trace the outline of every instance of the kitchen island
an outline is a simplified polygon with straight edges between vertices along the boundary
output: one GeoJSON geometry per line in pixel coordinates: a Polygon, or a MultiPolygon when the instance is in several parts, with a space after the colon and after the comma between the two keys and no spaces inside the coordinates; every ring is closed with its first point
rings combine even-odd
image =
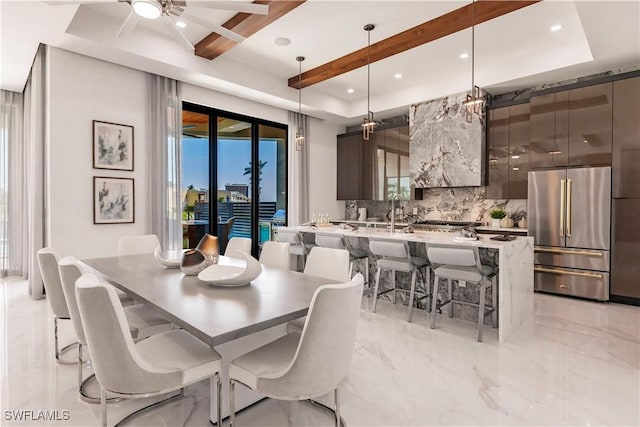
{"type": "MultiPolygon", "coordinates": [[[[490,240],[491,235],[480,235],[478,241],[461,243],[453,241],[457,233],[418,231],[411,233],[396,232],[392,234],[389,230],[370,228],[360,228],[356,230],[345,229],[339,226],[315,227],[302,226],[298,227],[284,228],[301,232],[305,244],[314,244],[314,233],[338,233],[343,235],[350,246],[367,251],[369,255],[371,268],[370,276],[373,281],[375,269],[375,258],[369,251],[369,239],[395,239],[409,242],[411,254],[426,257],[426,243],[478,246],[483,263],[498,267],[498,293],[499,343],[504,342],[521,326],[533,317],[533,246],[533,237],[519,236],[513,241],[500,241],[490,240]]],[[[479,297],[479,286],[468,283],[464,286],[454,286],[454,298],[478,303],[479,297]]],[[[454,304],[454,317],[473,321],[477,319],[477,307],[454,304]]],[[[397,272],[397,287],[403,289],[408,289],[410,276],[404,273],[397,272]]],[[[380,288],[386,288],[390,282],[391,274],[381,275],[380,288]]],[[[424,278],[420,278],[417,286],[425,288],[424,278]]],[[[417,308],[426,308],[424,304],[419,302],[417,308]]],[[[490,315],[485,320],[489,323],[490,315]]],[[[490,302],[490,294],[486,298],[490,302]]],[[[440,294],[440,300],[445,295],[440,294]]]]}

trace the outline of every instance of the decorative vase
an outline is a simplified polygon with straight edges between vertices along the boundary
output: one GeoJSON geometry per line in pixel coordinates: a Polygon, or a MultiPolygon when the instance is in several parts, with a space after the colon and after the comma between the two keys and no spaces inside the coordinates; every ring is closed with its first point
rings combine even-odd
{"type": "Polygon", "coordinates": [[[504,228],[512,228],[514,225],[514,221],[508,216],[507,216],[500,220],[500,226],[504,228]]]}
{"type": "Polygon", "coordinates": [[[501,219],[497,218],[491,218],[491,227],[497,228],[501,227],[500,226],[501,219]]]}
{"type": "Polygon", "coordinates": [[[189,276],[198,274],[205,269],[205,268],[218,262],[219,254],[218,238],[209,234],[205,234],[197,245],[195,249],[189,249],[182,254],[180,266],[181,269],[184,274],[189,276]]]}
{"type": "Polygon", "coordinates": [[[528,223],[526,219],[527,218],[523,218],[519,221],[518,226],[520,228],[526,228],[528,227],[528,223]]]}

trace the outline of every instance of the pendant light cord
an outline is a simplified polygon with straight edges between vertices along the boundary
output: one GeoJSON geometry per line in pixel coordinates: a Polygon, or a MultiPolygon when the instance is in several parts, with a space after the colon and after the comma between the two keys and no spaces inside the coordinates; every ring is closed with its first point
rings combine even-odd
{"type": "Polygon", "coordinates": [[[472,7],[471,11],[472,21],[472,59],[471,63],[472,79],[472,84],[471,93],[474,101],[476,100],[475,96],[475,16],[474,12],[475,6],[475,0],[472,0],[472,7]]]}
{"type": "Polygon", "coordinates": [[[299,85],[298,89],[299,99],[299,115],[301,115],[301,62],[303,61],[298,61],[299,63],[299,85]]]}
{"type": "Polygon", "coordinates": [[[370,107],[370,52],[370,37],[371,31],[369,30],[367,31],[368,37],[368,49],[367,70],[367,116],[368,118],[371,110],[370,107]]]}

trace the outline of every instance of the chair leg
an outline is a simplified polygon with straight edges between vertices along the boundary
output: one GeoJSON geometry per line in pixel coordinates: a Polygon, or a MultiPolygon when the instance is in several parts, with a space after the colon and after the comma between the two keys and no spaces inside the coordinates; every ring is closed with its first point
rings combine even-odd
{"type": "Polygon", "coordinates": [[[335,410],[335,426],[337,427],[341,427],[340,424],[341,424],[340,419],[340,406],[339,393],[339,389],[338,387],[334,390],[335,410]]]}
{"type": "Polygon", "coordinates": [[[366,284],[369,289],[371,285],[370,282],[369,278],[370,274],[369,269],[370,269],[370,265],[368,255],[365,259],[365,268],[366,266],[365,275],[366,284]]]}
{"type": "Polygon", "coordinates": [[[431,286],[431,270],[429,266],[425,266],[425,288],[427,299],[426,307],[427,313],[431,311],[431,301],[433,294],[431,286]]]}
{"type": "Polygon", "coordinates": [[[82,367],[83,363],[82,352],[82,345],[79,341],[78,346],[78,390],[80,394],[82,393],[83,371],[82,367]]]}
{"type": "Polygon", "coordinates": [[[497,278],[497,274],[491,279],[492,285],[492,304],[493,308],[492,317],[492,328],[498,328],[498,295],[497,278]]]}
{"type": "Polygon", "coordinates": [[[448,278],[448,297],[449,303],[448,312],[449,318],[453,318],[453,307],[452,288],[452,279],[448,278]]]}
{"type": "Polygon", "coordinates": [[[218,427],[222,427],[221,403],[222,399],[222,387],[221,376],[218,372],[215,376],[217,388],[217,397],[216,395],[217,403],[217,425],[218,427]]]}
{"type": "Polygon", "coordinates": [[[54,345],[55,357],[56,361],[58,361],[60,356],[59,350],[58,333],[58,319],[55,315],[54,318],[54,345]]]}
{"type": "Polygon", "coordinates": [[[349,278],[351,279],[353,275],[354,261],[354,259],[352,258],[350,258],[349,269],[349,278]]]}
{"type": "Polygon", "coordinates": [[[486,285],[485,281],[483,279],[480,283],[480,296],[479,307],[478,322],[477,341],[482,343],[483,328],[485,309],[486,285]]]}
{"type": "Polygon", "coordinates": [[[412,316],[414,300],[415,296],[416,280],[417,271],[417,267],[414,267],[412,273],[411,282],[410,295],[408,307],[408,315],[407,322],[412,322],[412,316]]]}
{"type": "Polygon", "coordinates": [[[434,278],[434,284],[432,294],[432,302],[431,319],[431,323],[430,327],[431,329],[435,329],[436,316],[437,308],[437,298],[438,294],[439,276],[436,274],[434,278]]]}
{"type": "Polygon", "coordinates": [[[381,271],[380,267],[378,267],[376,273],[376,280],[374,290],[373,307],[372,312],[376,312],[377,303],[379,287],[380,275],[381,271]]]}
{"type": "Polygon", "coordinates": [[[102,386],[100,389],[100,397],[101,411],[102,425],[103,427],[107,427],[107,411],[106,396],[106,392],[102,386]]]}
{"type": "Polygon", "coordinates": [[[392,300],[393,304],[396,304],[396,271],[394,270],[392,270],[392,279],[393,283],[392,300]]]}
{"type": "Polygon", "coordinates": [[[231,427],[235,426],[235,381],[231,379],[230,378],[229,387],[229,418],[230,420],[229,427],[231,427]]]}

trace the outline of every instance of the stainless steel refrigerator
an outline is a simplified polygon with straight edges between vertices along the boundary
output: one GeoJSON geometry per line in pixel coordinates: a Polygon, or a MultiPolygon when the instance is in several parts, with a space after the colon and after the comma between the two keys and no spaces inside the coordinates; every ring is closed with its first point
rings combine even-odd
{"type": "Polygon", "coordinates": [[[534,237],[535,248],[534,255],[534,281],[536,290],[605,301],[609,299],[610,246],[611,218],[611,167],[588,167],[553,170],[530,171],[528,178],[528,234],[534,237]]]}

